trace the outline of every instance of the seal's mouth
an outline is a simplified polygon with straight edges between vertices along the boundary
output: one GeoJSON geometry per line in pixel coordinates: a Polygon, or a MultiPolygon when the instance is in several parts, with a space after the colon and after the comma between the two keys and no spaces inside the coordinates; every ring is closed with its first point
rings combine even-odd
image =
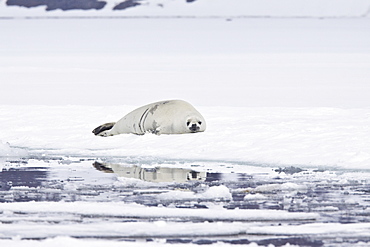
{"type": "Polygon", "coordinates": [[[200,130],[200,127],[196,124],[192,124],[189,128],[190,131],[192,132],[196,132],[200,130]]]}

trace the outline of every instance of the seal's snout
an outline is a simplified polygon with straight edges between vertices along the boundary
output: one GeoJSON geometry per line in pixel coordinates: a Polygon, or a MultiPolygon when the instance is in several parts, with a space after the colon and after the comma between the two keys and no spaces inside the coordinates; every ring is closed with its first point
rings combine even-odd
{"type": "Polygon", "coordinates": [[[200,127],[196,124],[192,124],[189,128],[192,132],[196,132],[200,130],[200,127]]]}

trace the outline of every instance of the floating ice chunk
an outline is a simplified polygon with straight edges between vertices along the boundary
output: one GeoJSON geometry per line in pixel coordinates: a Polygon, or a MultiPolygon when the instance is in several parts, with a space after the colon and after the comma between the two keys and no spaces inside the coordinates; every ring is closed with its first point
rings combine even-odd
{"type": "Polygon", "coordinates": [[[228,200],[230,200],[232,199],[232,195],[230,191],[226,186],[222,185],[218,186],[215,186],[211,187],[207,190],[198,196],[201,198],[213,199],[216,198],[228,200]]]}
{"type": "Polygon", "coordinates": [[[323,207],[319,207],[310,209],[314,212],[326,212],[339,211],[339,208],[334,206],[327,206],[323,207]]]}
{"type": "Polygon", "coordinates": [[[0,211],[8,210],[14,212],[30,213],[39,212],[51,213],[54,215],[57,213],[67,214],[80,215],[119,217],[131,217],[144,219],[148,218],[155,219],[173,218],[171,217],[202,220],[207,221],[215,220],[242,221],[273,221],[302,220],[315,220],[320,216],[315,213],[288,212],[277,210],[228,210],[223,208],[207,209],[186,209],[158,207],[148,207],[136,204],[116,203],[100,203],[78,202],[73,203],[57,202],[31,202],[25,203],[0,203],[0,211]]]}
{"type": "Polygon", "coordinates": [[[264,192],[281,191],[306,191],[307,189],[308,188],[304,185],[300,185],[293,183],[287,182],[289,183],[277,184],[268,184],[259,186],[253,189],[251,189],[255,192],[264,192]]]}
{"type": "Polygon", "coordinates": [[[195,199],[196,197],[194,192],[190,191],[186,191],[174,190],[176,191],[171,191],[164,193],[161,194],[157,196],[158,199],[163,200],[188,200],[195,199]]]}
{"type": "Polygon", "coordinates": [[[267,198],[266,196],[259,194],[247,194],[244,198],[244,200],[248,200],[246,201],[251,200],[255,201],[258,200],[266,200],[267,198]]]}
{"type": "Polygon", "coordinates": [[[23,157],[27,155],[27,151],[22,149],[16,148],[12,148],[9,143],[5,143],[0,140],[0,157],[23,157]]]}
{"type": "MultiPolygon", "coordinates": [[[[78,239],[70,237],[66,237],[62,236],[64,237],[49,238],[41,241],[16,239],[16,238],[10,240],[4,239],[0,239],[0,245],[10,247],[26,247],[30,246],[35,247],[47,247],[51,246],[55,247],[59,247],[72,246],[70,247],[78,246],[101,247],[101,246],[118,247],[126,246],[135,247],[143,247],[141,246],[150,247],[182,247],[183,245],[196,247],[202,245],[192,244],[168,244],[165,239],[154,239],[149,241],[141,240],[143,241],[133,242],[116,241],[101,239],[97,240],[85,239],[78,239]]],[[[216,243],[209,246],[224,247],[229,246],[231,244],[221,243],[216,243]]],[[[261,246],[256,243],[252,243],[248,244],[243,244],[243,247],[256,247],[261,246]]],[[[234,244],[230,246],[239,246],[234,244]]],[[[284,245],[287,246],[294,246],[292,245],[284,245]]]]}
{"type": "Polygon", "coordinates": [[[232,195],[230,191],[226,186],[222,185],[218,186],[215,186],[208,188],[205,192],[197,194],[191,191],[183,191],[179,190],[166,192],[159,195],[157,197],[162,200],[183,200],[198,199],[196,198],[203,199],[217,199],[230,200],[232,199],[232,195]]]}
{"type": "Polygon", "coordinates": [[[307,234],[305,235],[314,234],[318,234],[322,236],[333,236],[334,234],[344,236],[351,236],[351,238],[355,238],[358,236],[369,236],[370,224],[368,223],[345,224],[339,223],[312,223],[310,224],[294,225],[274,226],[252,227],[248,228],[249,234],[255,234],[278,235],[285,235],[288,231],[290,235],[298,235],[307,234]]]}

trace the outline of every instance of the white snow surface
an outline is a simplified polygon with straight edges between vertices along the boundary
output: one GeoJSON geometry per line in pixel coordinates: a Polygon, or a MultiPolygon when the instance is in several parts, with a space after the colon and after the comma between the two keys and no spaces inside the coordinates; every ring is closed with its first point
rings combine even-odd
{"type": "MultiPolygon", "coordinates": [[[[59,202],[32,202],[28,203],[4,203],[0,204],[0,209],[9,212],[22,212],[29,213],[41,211],[45,213],[85,214],[86,215],[117,216],[155,219],[166,218],[190,218],[207,221],[216,220],[251,221],[271,221],[306,220],[314,220],[318,218],[318,214],[314,213],[292,213],[284,211],[274,210],[228,210],[221,207],[220,208],[206,209],[199,209],[195,210],[191,209],[184,209],[160,207],[147,207],[135,204],[127,204],[119,202],[96,203],[82,202],[69,203],[59,202]]],[[[219,188],[210,187],[206,192],[209,191],[220,190],[219,188]]],[[[5,228],[9,226],[4,226],[5,228]]]]}
{"type": "MultiPolygon", "coordinates": [[[[203,133],[176,135],[159,135],[147,134],[143,136],[128,134],[104,138],[95,136],[91,133],[92,129],[103,123],[116,120],[135,107],[121,106],[104,107],[90,106],[0,106],[2,129],[0,133],[0,140],[5,140],[15,147],[22,148],[33,154],[81,155],[96,157],[146,157],[194,161],[208,161],[250,163],[262,166],[273,166],[296,165],[303,167],[332,167],[350,169],[368,169],[370,158],[370,152],[368,148],[370,128],[370,109],[305,108],[254,108],[232,107],[199,107],[200,112],[206,117],[208,129],[203,133]]],[[[9,155],[12,151],[7,144],[1,150],[2,155],[9,155]]]]}
{"type": "Polygon", "coordinates": [[[370,76],[370,22],[366,19],[240,19],[229,21],[222,19],[98,19],[70,20],[52,19],[48,20],[30,19],[1,20],[0,27],[3,42],[0,48],[0,80],[2,92],[0,105],[79,105],[114,106],[125,105],[136,107],[156,101],[175,98],[187,100],[195,106],[268,107],[323,107],[346,108],[368,108],[370,87],[368,80],[370,76]]]}
{"type": "MultiPolygon", "coordinates": [[[[181,167],[224,172],[267,173],[271,168],[292,165],[303,168],[354,170],[342,176],[326,171],[316,176],[333,177],[346,183],[353,178],[361,179],[369,169],[370,96],[370,24],[367,18],[356,18],[368,15],[368,1],[327,1],[318,8],[319,1],[285,1],[288,5],[280,5],[282,1],[238,1],[246,4],[244,9],[231,4],[221,10],[221,0],[214,0],[208,12],[196,13],[206,1],[200,0],[185,6],[185,1],[156,1],[168,5],[162,9],[151,5],[116,13],[95,11],[45,12],[43,7],[28,9],[13,7],[3,8],[5,1],[1,1],[0,16],[20,18],[1,20],[0,73],[1,94],[0,101],[0,159],[11,160],[15,157],[70,156],[101,158],[108,157],[150,160],[150,164],[166,166],[174,162],[181,167]],[[93,136],[91,130],[101,124],[117,120],[130,111],[145,104],[165,99],[182,99],[190,102],[202,113],[207,122],[207,130],[203,133],[180,135],[122,135],[106,138],[93,136]],[[26,15],[36,17],[115,15],[148,16],[150,11],[152,16],[195,15],[202,17],[219,14],[218,18],[167,19],[163,18],[129,19],[25,19],[26,15]],[[266,16],[357,17],[355,18],[294,19],[234,18],[240,15],[266,16]],[[171,6],[183,4],[183,9],[170,12],[171,6]]],[[[215,205],[207,209],[174,209],[121,203],[77,202],[28,202],[24,203],[0,203],[1,217],[19,222],[14,224],[0,224],[0,233],[13,240],[1,239],[0,244],[4,246],[122,246],[121,242],[105,240],[82,240],[70,238],[75,234],[130,236],[137,237],[145,231],[146,236],[157,237],[164,234],[192,236],[198,234],[211,235],[249,233],[258,235],[269,234],[278,236],[288,232],[299,235],[323,234],[346,237],[347,229],[352,229],[353,237],[369,237],[369,223],[346,224],[309,222],[299,226],[285,224],[265,226],[261,221],[310,220],[317,218],[317,213],[293,213],[277,210],[226,210],[215,205]],[[77,223],[49,224],[61,218],[65,221],[79,219],[78,215],[89,213],[94,216],[107,215],[148,218],[158,217],[152,222],[99,222],[77,223]],[[160,219],[165,217],[202,218],[203,222],[167,222],[160,219]],[[43,241],[20,240],[19,236],[48,237],[43,241]],[[222,222],[222,217],[235,220],[235,222],[222,222]],[[19,211],[28,213],[23,218],[19,211]],[[32,213],[42,213],[35,218],[32,213]]],[[[201,193],[182,191],[167,191],[156,196],[161,200],[206,198],[211,201],[231,199],[231,191],[222,185],[211,187],[201,193]]],[[[290,194],[306,190],[308,181],[302,184],[288,182],[238,189],[257,193],[245,195],[244,200],[264,200],[263,191],[282,191],[290,194]]],[[[115,183],[140,187],[140,180],[124,179],[115,183]]],[[[152,243],[130,243],[130,246],[164,246],[160,239],[152,243]]],[[[335,207],[322,205],[318,211],[336,211],[335,207]]],[[[211,246],[223,246],[228,244],[217,243],[211,246]]],[[[31,165],[39,165],[34,159],[31,165]]]]}
{"type": "Polygon", "coordinates": [[[24,157],[28,155],[27,151],[23,149],[13,148],[11,147],[9,143],[5,143],[0,140],[0,157],[24,157]]]}
{"type": "Polygon", "coordinates": [[[141,5],[136,7],[114,11],[114,6],[124,1],[106,0],[107,4],[102,10],[75,10],[65,11],[59,10],[49,11],[45,11],[46,7],[42,6],[31,8],[12,6],[6,6],[6,0],[0,1],[0,17],[16,18],[33,17],[87,17],[91,16],[98,17],[189,17],[211,17],[215,18],[220,17],[303,17],[328,17],[332,18],[345,17],[368,17],[370,8],[370,0],[354,0],[350,1],[344,0],[198,0],[189,4],[184,0],[146,0],[140,1],[141,5]]]}
{"type": "MultiPolygon", "coordinates": [[[[72,246],[85,247],[101,247],[109,245],[111,247],[117,247],[128,246],[137,247],[142,246],[149,247],[154,246],[156,247],[167,246],[169,245],[160,240],[151,242],[131,242],[127,243],[117,242],[106,240],[81,240],[68,237],[58,237],[39,241],[29,240],[20,240],[16,239],[10,240],[0,240],[0,244],[4,246],[13,247],[30,247],[28,246],[37,247],[51,247],[49,246],[58,247],[72,246]]],[[[255,243],[250,244],[236,245],[231,245],[235,247],[241,246],[246,247],[255,247],[260,246],[255,243]]],[[[228,244],[222,243],[211,244],[217,247],[229,246],[228,244]]],[[[177,247],[183,247],[185,244],[170,244],[170,246],[177,247]]],[[[200,245],[194,244],[186,244],[186,246],[198,246],[200,245]]],[[[287,247],[294,247],[295,245],[286,244],[287,247]]],[[[356,244],[352,246],[357,246],[356,244]]]]}
{"type": "Polygon", "coordinates": [[[0,49],[0,72],[1,94],[0,100],[1,144],[0,155],[5,156],[14,155],[16,146],[29,153],[66,155],[154,157],[168,159],[230,161],[252,163],[259,165],[294,165],[314,167],[333,167],[349,169],[367,169],[370,159],[368,145],[370,126],[370,85],[368,81],[370,75],[370,22],[366,18],[350,19],[239,19],[228,21],[222,19],[85,19],[81,20],[47,19],[13,19],[0,21],[3,43],[0,49]],[[141,136],[125,135],[103,138],[94,136],[90,131],[103,123],[116,121],[132,110],[145,104],[168,99],[182,99],[191,103],[204,115],[208,127],[205,133],[183,135],[141,136]]]}
{"type": "Polygon", "coordinates": [[[165,159],[231,161],[253,163],[260,165],[294,165],[316,167],[333,167],[351,169],[367,169],[370,159],[369,144],[370,98],[370,45],[370,23],[367,18],[346,19],[237,19],[230,21],[222,19],[148,19],[47,19],[13,19],[0,21],[3,40],[0,44],[1,122],[1,156],[10,156],[16,153],[11,147],[19,147],[30,153],[100,156],[160,157],[165,159]],[[205,116],[208,128],[206,132],[198,134],[166,136],[147,135],[143,136],[123,135],[107,138],[94,137],[92,129],[106,122],[116,121],[130,111],[145,104],[165,99],[182,99],[190,102],[205,116]]]}
{"type": "MultiPolygon", "coordinates": [[[[333,223],[308,223],[300,225],[285,224],[284,221],[291,220],[314,220],[319,216],[314,213],[292,213],[276,210],[227,210],[222,208],[208,209],[202,209],[154,208],[149,208],[141,205],[120,203],[97,203],[79,202],[71,203],[57,202],[32,202],[28,203],[0,203],[0,209],[7,220],[11,220],[10,216],[14,214],[14,220],[23,223],[0,224],[0,236],[13,237],[12,241],[0,240],[0,243],[10,243],[14,246],[22,246],[26,243],[30,244],[33,241],[17,241],[17,234],[25,238],[49,238],[43,241],[33,242],[37,246],[43,246],[47,243],[61,244],[58,241],[65,240],[78,247],[78,241],[60,236],[60,232],[68,236],[99,237],[151,237],[155,238],[169,236],[178,237],[227,236],[233,236],[239,234],[265,235],[284,236],[288,231],[290,235],[314,235],[322,237],[335,235],[344,237],[350,234],[352,238],[369,236],[370,223],[347,224],[333,223]],[[152,219],[151,222],[113,222],[106,223],[102,222],[96,223],[94,221],[77,224],[54,224],[46,223],[58,221],[58,215],[63,215],[63,220],[67,222],[70,217],[71,222],[79,218],[79,215],[90,215],[93,220],[94,217],[111,216],[146,218],[152,219]],[[192,218],[206,220],[201,223],[167,222],[162,219],[173,218],[192,218]],[[45,213],[44,217],[36,219],[43,222],[35,224],[30,216],[22,218],[22,215],[36,213],[41,211],[45,213]],[[265,221],[279,222],[281,223],[262,226],[258,224],[265,221]],[[219,220],[215,224],[208,221],[219,220]],[[224,218],[228,222],[221,222],[224,218]]],[[[95,240],[93,244],[106,243],[103,241],[95,240]]],[[[84,240],[80,244],[89,244],[89,240],[84,240]]],[[[152,244],[156,246],[161,246],[161,242],[152,244]]]]}
{"type": "MultiPolygon", "coordinates": [[[[302,220],[313,221],[319,217],[317,213],[293,213],[276,210],[227,210],[221,207],[216,207],[212,209],[188,209],[153,207],[147,207],[135,204],[117,203],[77,202],[73,203],[57,202],[31,202],[27,203],[0,203],[0,209],[3,213],[4,220],[14,220],[15,224],[0,224],[0,237],[11,237],[16,241],[18,235],[25,239],[30,238],[47,238],[57,242],[62,232],[63,236],[82,237],[86,238],[90,237],[113,238],[121,237],[138,238],[162,238],[167,236],[176,237],[193,237],[232,236],[246,233],[251,228],[254,232],[258,231],[258,222],[282,222],[291,220],[296,221],[302,220]],[[150,222],[94,222],[94,218],[101,217],[117,217],[141,219],[150,219],[150,222]],[[203,220],[199,223],[189,222],[168,222],[169,219],[203,220]],[[76,223],[82,215],[88,215],[93,220],[76,223]],[[28,216],[41,211],[45,215],[40,218],[28,216]],[[62,224],[51,224],[60,220],[63,220],[62,224]],[[27,214],[26,218],[21,216],[27,214]]],[[[367,231],[369,226],[365,224],[360,230],[367,231]]],[[[301,232],[310,227],[309,223],[301,232]]],[[[27,242],[23,240],[20,244],[27,242]]],[[[89,243],[85,239],[84,243],[89,243]]],[[[261,228],[259,231],[264,232],[261,228]]]]}

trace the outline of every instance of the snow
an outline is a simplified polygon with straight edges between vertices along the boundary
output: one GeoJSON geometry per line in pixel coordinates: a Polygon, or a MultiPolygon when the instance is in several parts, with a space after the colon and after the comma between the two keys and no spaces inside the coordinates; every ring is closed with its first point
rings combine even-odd
{"type": "Polygon", "coordinates": [[[345,236],[349,229],[357,231],[359,235],[364,235],[369,236],[369,231],[370,225],[369,223],[357,224],[336,224],[338,223],[330,224],[319,224],[313,223],[315,224],[309,224],[301,227],[299,226],[295,226],[273,227],[267,227],[263,229],[257,227],[256,229],[248,229],[252,232],[255,231],[261,234],[261,230],[265,234],[269,234],[273,232],[273,234],[279,234],[283,235],[287,232],[294,234],[333,234],[333,232],[340,235],[345,236]]]}
{"type": "Polygon", "coordinates": [[[1,141],[10,145],[3,144],[0,152],[4,155],[11,155],[10,146],[24,149],[22,156],[29,154],[58,154],[69,155],[151,157],[166,159],[174,159],[227,161],[270,166],[290,166],[353,169],[367,169],[370,158],[368,146],[370,113],[369,109],[370,47],[369,23],[367,19],[241,19],[230,21],[219,19],[135,19],[33,20],[16,19],[0,21],[4,44],[0,48],[0,78],[2,90],[0,119],[2,123],[1,141]],[[106,122],[116,121],[135,108],[155,101],[178,98],[192,103],[206,118],[208,128],[205,133],[194,135],[161,136],[147,135],[143,136],[123,135],[105,139],[92,136],[91,130],[106,122]]]}
{"type": "Polygon", "coordinates": [[[307,189],[305,185],[299,185],[292,183],[285,183],[281,184],[272,184],[257,186],[256,188],[252,189],[248,190],[250,191],[255,192],[262,192],[279,190],[286,191],[306,191],[307,189]]]}
{"type": "MultiPolygon", "coordinates": [[[[39,247],[47,247],[51,246],[60,247],[68,246],[91,247],[100,247],[108,245],[114,247],[120,247],[124,244],[121,242],[115,242],[104,240],[81,240],[68,237],[58,237],[39,241],[29,240],[16,240],[18,239],[10,240],[0,240],[0,242],[3,246],[16,247],[26,247],[30,246],[39,247]]],[[[154,246],[156,247],[167,246],[169,245],[162,242],[164,241],[155,241],[151,242],[130,242],[125,244],[134,247],[141,246],[154,246]]],[[[257,247],[258,245],[254,243],[250,243],[252,244],[232,245],[236,247],[238,246],[251,247],[257,247]]],[[[211,246],[219,246],[221,247],[229,245],[222,243],[218,243],[211,246]]],[[[184,246],[184,244],[171,244],[172,247],[184,246]]],[[[194,244],[188,244],[185,246],[198,246],[200,245],[194,244]]],[[[288,246],[295,246],[293,245],[285,245],[288,246]]]]}
{"type": "MultiPolygon", "coordinates": [[[[0,204],[0,209],[9,212],[13,212],[33,213],[41,211],[52,215],[56,213],[98,216],[110,216],[130,218],[146,218],[151,219],[176,218],[187,218],[206,221],[266,221],[278,221],[301,220],[314,220],[319,217],[317,213],[292,213],[283,211],[271,210],[228,210],[223,208],[201,209],[196,210],[183,208],[148,207],[135,204],[127,204],[119,202],[96,203],[82,202],[76,202],[72,203],[66,202],[31,202],[29,203],[4,203],[0,204]]],[[[207,190],[215,190],[211,188],[207,190]]],[[[9,226],[2,226],[5,228],[9,226]]]]}
{"type": "MultiPolygon", "coordinates": [[[[126,106],[99,107],[95,106],[0,106],[1,112],[0,118],[3,130],[0,134],[0,140],[5,140],[14,147],[23,148],[24,154],[69,155],[83,155],[93,157],[145,157],[152,160],[186,160],[196,162],[211,160],[218,162],[228,161],[240,164],[255,164],[259,166],[281,166],[298,165],[302,168],[307,167],[319,168],[362,169],[367,170],[370,159],[370,153],[368,147],[368,140],[370,128],[370,109],[306,108],[254,108],[232,107],[197,107],[206,119],[208,128],[204,133],[177,135],[163,135],[159,136],[150,134],[141,136],[131,134],[114,136],[106,138],[94,136],[91,132],[94,128],[106,122],[115,121],[134,108],[126,106]]],[[[9,154],[11,149],[6,145],[2,149],[2,153],[9,154]]]]}
{"type": "MultiPolygon", "coordinates": [[[[338,237],[369,239],[368,204],[370,110],[369,106],[370,50],[369,1],[308,1],[286,0],[276,1],[226,0],[199,1],[194,2],[157,0],[138,8],[117,12],[109,10],[116,3],[111,0],[103,11],[45,12],[43,7],[29,9],[5,6],[5,1],[0,2],[0,17],[12,17],[0,20],[2,43],[0,50],[0,127],[1,185],[1,200],[10,202],[15,195],[36,195],[41,187],[45,193],[61,190],[65,198],[57,202],[45,201],[0,203],[0,244],[6,246],[122,246],[122,242],[108,239],[136,239],[129,246],[168,246],[164,238],[225,238],[223,242],[213,242],[211,246],[228,246],[226,239],[245,236],[258,242],[262,236],[315,236],[324,241],[338,237]],[[117,120],[130,111],[145,104],[165,99],[181,99],[191,102],[207,120],[207,130],[203,133],[180,135],[122,135],[106,138],[94,136],[90,131],[101,124],[117,120]],[[98,175],[91,165],[96,160],[122,166],[156,169],[191,170],[204,174],[220,173],[221,180],[232,182],[206,183],[201,179],[184,187],[173,187],[174,182],[144,181],[118,173],[98,175]],[[39,182],[50,185],[45,187],[12,186],[5,178],[6,172],[34,167],[47,169],[50,180],[39,182]],[[235,195],[246,205],[282,206],[285,210],[259,209],[238,209],[235,195]],[[135,197],[144,200],[147,194],[149,199],[163,204],[152,206],[119,201],[135,197]],[[277,167],[301,168],[300,173],[276,172],[277,167]],[[356,219],[343,220],[350,212],[343,213],[349,205],[353,206],[356,219]],[[180,208],[188,203],[192,205],[201,202],[205,208],[180,208]],[[250,179],[237,183],[239,174],[251,175],[250,179]],[[81,190],[80,199],[67,201],[81,190]],[[81,19],[62,19],[66,17],[86,17],[81,19]],[[111,187],[101,194],[95,191],[111,187]],[[323,196],[312,199],[311,193],[323,196]],[[296,207],[303,211],[290,212],[296,207]],[[170,16],[184,17],[169,20],[170,16]],[[226,210],[225,205],[237,208],[226,210]]],[[[350,246],[362,246],[360,241],[350,246]]],[[[258,246],[255,242],[245,246],[258,246]]]]}
{"type": "Polygon", "coordinates": [[[23,157],[28,155],[27,151],[23,149],[19,149],[11,147],[9,143],[3,143],[0,139],[0,157],[23,157]]]}
{"type": "Polygon", "coordinates": [[[266,19],[241,19],[230,21],[219,19],[176,19],[169,21],[165,19],[135,19],[103,20],[99,19],[77,20],[4,20],[0,22],[4,44],[0,48],[0,77],[3,93],[0,101],[1,105],[80,105],[113,106],[123,105],[138,107],[151,102],[175,98],[187,100],[195,106],[292,107],[368,108],[369,77],[370,49],[369,20],[364,18],[360,19],[266,19]],[[14,30],[23,34],[14,36],[14,30]]]}
{"type": "Polygon", "coordinates": [[[162,200],[183,200],[199,198],[213,200],[217,200],[221,199],[225,200],[229,200],[233,197],[230,191],[226,186],[221,185],[219,186],[213,186],[209,188],[204,192],[196,195],[194,192],[186,191],[172,191],[160,194],[157,197],[162,200]]]}
{"type": "Polygon", "coordinates": [[[91,10],[85,11],[77,10],[65,11],[57,10],[45,12],[45,6],[43,6],[27,9],[27,8],[12,6],[7,8],[4,1],[0,1],[0,17],[5,17],[12,18],[16,17],[21,18],[28,17],[57,17],[61,18],[70,17],[119,17],[123,18],[132,17],[185,17],[189,18],[200,17],[210,17],[214,18],[221,17],[234,17],[238,18],[243,17],[260,17],[264,18],[269,17],[305,17],[327,17],[331,18],[348,17],[364,17],[369,15],[370,0],[355,0],[351,1],[341,0],[281,0],[277,1],[273,0],[200,0],[190,3],[180,0],[148,0],[140,1],[141,6],[131,8],[121,11],[114,11],[113,8],[121,1],[106,0],[107,4],[102,10],[91,10]]]}

